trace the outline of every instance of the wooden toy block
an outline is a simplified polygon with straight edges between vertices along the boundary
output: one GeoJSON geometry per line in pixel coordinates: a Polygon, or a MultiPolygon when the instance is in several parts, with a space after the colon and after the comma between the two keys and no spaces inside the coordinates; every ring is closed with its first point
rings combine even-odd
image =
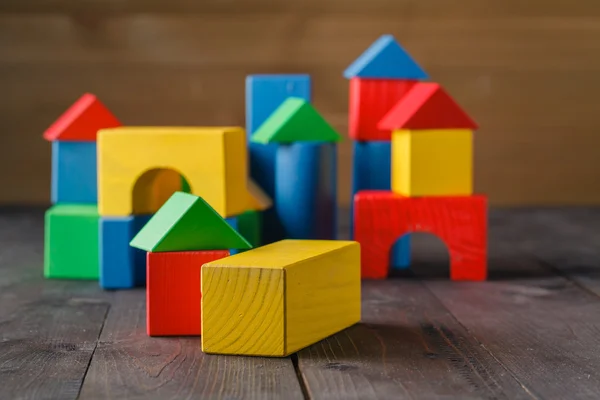
{"type": "Polygon", "coordinates": [[[201,332],[201,290],[200,286],[201,270],[203,264],[229,256],[229,252],[225,250],[218,251],[199,251],[181,252],[147,253],[147,308],[147,335],[152,336],[199,336],[201,332]]]}
{"type": "Polygon", "coordinates": [[[94,280],[99,278],[98,229],[98,222],[99,218],[96,205],[61,204],[52,206],[45,214],[44,274],[45,278],[66,279],[87,279],[94,280]]]}
{"type": "Polygon", "coordinates": [[[406,129],[413,130],[446,129],[464,129],[475,130],[479,127],[470,117],[438,83],[419,82],[411,88],[409,92],[399,100],[397,104],[384,116],[378,125],[379,129],[390,130],[406,129]]]}
{"type": "Polygon", "coordinates": [[[464,196],[472,194],[473,190],[473,132],[465,129],[443,129],[441,130],[421,130],[417,131],[401,130],[393,132],[392,145],[392,163],[391,174],[392,191],[407,196],[464,196]]]}
{"type": "Polygon", "coordinates": [[[99,244],[100,286],[104,289],[123,289],[146,286],[146,252],[132,247],[128,244],[138,232],[150,219],[151,215],[139,215],[141,216],[117,217],[100,217],[99,232],[99,244]]]}
{"type": "Polygon", "coordinates": [[[98,130],[108,128],[122,126],[118,119],[99,101],[95,95],[86,93],[79,99],[57,120],[46,130],[43,136],[46,140],[51,141],[59,140],[62,141],[95,141],[98,130]]]}
{"type": "Polygon", "coordinates": [[[314,108],[309,102],[301,98],[291,97],[284,101],[276,110],[255,132],[251,138],[251,142],[265,144],[276,143],[315,142],[336,142],[341,140],[341,137],[314,108]]]}
{"type": "Polygon", "coordinates": [[[248,249],[252,246],[224,220],[208,203],[198,196],[181,192],[176,192],[169,199],[137,234],[130,243],[131,246],[150,252],[191,251],[205,250],[238,249],[248,249]]]}
{"type": "Polygon", "coordinates": [[[414,80],[369,79],[353,78],[350,81],[349,98],[349,136],[355,140],[368,141],[390,141],[391,137],[391,129],[380,129],[378,125],[380,121],[397,103],[418,81],[414,80]]]}
{"type": "Polygon", "coordinates": [[[388,274],[388,257],[390,249],[397,239],[410,232],[427,232],[435,235],[445,242],[449,252],[450,264],[450,275],[452,280],[467,280],[478,281],[485,280],[487,276],[487,201],[485,196],[479,195],[456,197],[406,197],[387,191],[366,191],[357,193],[354,200],[355,223],[354,228],[354,237],[361,245],[362,278],[384,279],[388,274]]]}
{"type": "MultiPolygon", "coordinates": [[[[258,247],[262,244],[261,239],[262,217],[262,213],[252,210],[246,212],[234,217],[227,218],[226,222],[250,243],[252,247],[258,247]]],[[[230,254],[232,255],[246,250],[230,249],[230,254]]]]}
{"type": "MultiPolygon", "coordinates": [[[[222,217],[228,217],[245,211],[257,202],[247,188],[247,153],[245,136],[243,128],[230,127],[197,128],[191,127],[123,127],[100,131],[98,135],[98,205],[101,216],[127,216],[133,213],[133,206],[139,202],[133,196],[136,181],[148,171],[158,169],[170,169],[175,171],[186,179],[193,194],[203,197],[222,217]]],[[[180,183],[171,183],[180,187],[180,183]]],[[[140,211],[146,213],[148,208],[140,211]]]]}
{"type": "MultiPolygon", "coordinates": [[[[353,141],[352,182],[352,200],[357,192],[365,190],[391,190],[391,141],[353,141]]],[[[400,269],[407,269],[410,265],[410,238],[407,236],[402,238],[394,248],[391,255],[391,266],[400,269]]],[[[350,203],[350,227],[351,239],[353,239],[353,200],[350,203]]]]}
{"type": "Polygon", "coordinates": [[[52,141],[52,148],[51,193],[51,200],[53,204],[60,203],[83,204],[89,203],[93,204],[97,203],[97,180],[96,157],[96,142],[52,141]]]}
{"type": "MultiPolygon", "coordinates": [[[[246,124],[248,139],[265,120],[289,97],[301,98],[307,101],[311,101],[311,79],[309,75],[302,74],[296,75],[251,75],[246,78],[246,124]]],[[[275,170],[276,146],[249,142],[250,172],[252,177],[268,196],[273,197],[275,190],[275,170]]],[[[279,225],[274,207],[263,214],[265,223],[263,227],[263,235],[266,243],[271,243],[283,239],[283,233],[277,229],[279,225]]]]}
{"type": "Polygon", "coordinates": [[[361,313],[360,287],[360,247],[356,242],[284,240],[203,265],[201,282],[202,294],[202,350],[206,353],[270,356],[286,356],[359,322],[361,313]]]}
{"type": "Polygon", "coordinates": [[[189,192],[190,186],[185,187],[186,180],[176,171],[172,169],[155,168],[147,171],[137,178],[133,187],[132,196],[132,214],[137,215],[152,214],[156,212],[170,197],[175,191],[189,192]]]}
{"type": "Polygon", "coordinates": [[[344,77],[350,79],[355,77],[364,78],[395,79],[428,79],[428,75],[399,44],[392,35],[387,34],[380,37],[358,58],[345,70],[344,77]]]}
{"type": "Polygon", "coordinates": [[[301,142],[287,145],[281,145],[277,151],[276,168],[275,207],[277,215],[286,238],[293,239],[335,239],[337,235],[337,148],[336,144],[305,143],[301,142]]]}

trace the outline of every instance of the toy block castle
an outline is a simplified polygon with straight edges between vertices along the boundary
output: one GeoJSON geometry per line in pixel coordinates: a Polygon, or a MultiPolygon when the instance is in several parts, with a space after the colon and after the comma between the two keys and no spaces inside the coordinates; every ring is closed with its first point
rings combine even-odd
{"type": "MultiPolygon", "coordinates": [[[[390,190],[391,150],[391,130],[379,128],[380,119],[418,82],[428,78],[427,74],[399,44],[392,35],[382,35],[357,59],[344,71],[344,77],[350,80],[349,101],[349,136],[353,139],[353,155],[351,196],[362,190],[390,190]]],[[[391,265],[402,270],[410,265],[410,242],[408,237],[403,237],[396,243],[391,252],[391,265]]],[[[353,205],[351,201],[350,224],[351,238],[353,234],[353,205]]]]}
{"type": "Polygon", "coordinates": [[[314,108],[309,102],[300,98],[290,97],[267,118],[251,137],[251,143],[276,144],[274,169],[275,175],[274,201],[277,220],[285,237],[291,239],[334,239],[337,234],[337,142],[342,138],[314,108]]]}
{"type": "Polygon", "coordinates": [[[130,242],[131,246],[147,252],[147,332],[149,336],[196,335],[201,334],[200,285],[200,267],[205,263],[229,256],[229,249],[248,249],[252,247],[248,241],[237,232],[206,202],[202,198],[181,192],[175,192],[130,242]]]}
{"type": "Polygon", "coordinates": [[[44,139],[52,142],[51,197],[52,206],[45,214],[45,242],[44,275],[48,278],[83,279],[98,279],[99,273],[98,238],[97,179],[96,152],[96,136],[99,129],[121,126],[119,121],[93,94],[84,94],[49,127],[43,134],[44,139]]]}
{"type": "MultiPolygon", "coordinates": [[[[473,130],[477,129],[477,125],[438,83],[412,81],[408,89],[380,117],[370,132],[377,132],[378,137],[391,141],[391,148],[379,147],[390,156],[388,187],[354,187],[353,218],[354,239],[362,244],[362,277],[367,278],[385,278],[388,274],[389,253],[398,239],[403,240],[409,232],[424,231],[437,235],[446,243],[450,254],[450,275],[452,280],[484,280],[487,275],[486,251],[487,245],[487,202],[485,196],[473,194],[472,175],[473,130]]],[[[405,76],[416,78],[425,77],[405,53],[399,52],[397,44],[387,34],[374,44],[355,64],[363,65],[366,59],[373,59],[373,54],[383,54],[380,59],[385,60],[393,49],[397,55],[398,77],[407,71],[405,76]],[[407,70],[401,65],[413,65],[407,70]]],[[[355,159],[354,179],[369,170],[369,159],[355,159]]],[[[394,65],[391,60],[387,66],[376,63],[374,69],[393,75],[394,65]]],[[[350,71],[360,70],[351,66],[350,71]]],[[[358,156],[369,152],[361,151],[358,156]]]]}

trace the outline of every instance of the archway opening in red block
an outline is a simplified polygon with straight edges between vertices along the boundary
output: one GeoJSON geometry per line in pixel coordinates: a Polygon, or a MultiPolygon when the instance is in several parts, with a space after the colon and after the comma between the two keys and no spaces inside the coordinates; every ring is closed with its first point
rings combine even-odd
{"type": "Polygon", "coordinates": [[[410,235],[410,247],[409,251],[410,257],[398,266],[398,262],[389,264],[389,277],[412,277],[429,280],[434,279],[448,280],[450,277],[450,259],[448,249],[444,241],[434,234],[426,232],[410,232],[398,238],[390,250],[390,257],[393,262],[394,248],[401,246],[402,240],[410,235]]]}
{"type": "Polygon", "coordinates": [[[133,187],[132,200],[132,212],[137,215],[142,214],[153,214],[169,199],[174,192],[181,191],[191,194],[191,188],[187,180],[183,174],[172,168],[152,168],[147,170],[138,177],[133,187]]]}
{"type": "Polygon", "coordinates": [[[485,280],[487,276],[487,200],[485,196],[423,197],[406,197],[387,191],[364,191],[356,194],[354,200],[354,237],[361,245],[361,272],[364,279],[385,279],[389,273],[389,253],[395,242],[406,233],[425,232],[436,235],[445,243],[448,249],[450,261],[450,276],[452,280],[485,280]]]}

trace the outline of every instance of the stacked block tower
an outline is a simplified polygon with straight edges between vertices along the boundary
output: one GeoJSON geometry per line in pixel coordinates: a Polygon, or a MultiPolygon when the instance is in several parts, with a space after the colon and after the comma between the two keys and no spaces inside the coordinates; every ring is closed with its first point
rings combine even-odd
{"type": "MultiPolygon", "coordinates": [[[[380,119],[418,82],[428,78],[427,74],[399,44],[392,35],[383,35],[377,40],[357,59],[345,70],[344,77],[350,80],[349,99],[349,136],[353,141],[352,192],[352,197],[361,190],[391,190],[391,132],[378,126],[380,119]]],[[[410,263],[410,244],[409,237],[403,237],[395,244],[392,250],[390,260],[392,266],[401,269],[407,268],[410,263]]],[[[351,209],[350,226],[351,235],[353,231],[353,212],[351,209]]]]}
{"type": "Polygon", "coordinates": [[[96,138],[98,129],[117,127],[122,124],[93,94],[84,94],[45,131],[43,137],[52,143],[51,194],[52,207],[45,214],[45,242],[44,275],[48,278],[79,279],[99,279],[98,225],[99,221],[97,198],[96,138]]]}
{"type": "MultiPolygon", "coordinates": [[[[448,248],[450,257],[450,275],[452,280],[485,280],[487,275],[486,251],[487,247],[487,200],[485,196],[473,194],[472,173],[473,131],[478,128],[476,124],[438,83],[416,82],[405,83],[403,91],[385,113],[373,117],[374,128],[369,125],[372,134],[379,138],[391,139],[389,189],[381,190],[357,190],[354,196],[354,237],[362,246],[362,276],[366,278],[385,278],[388,274],[388,255],[395,241],[417,230],[432,233],[443,239],[448,248]]],[[[373,45],[378,54],[387,54],[383,49],[398,48],[390,36],[385,36],[373,45]]],[[[365,170],[356,170],[369,161],[355,158],[355,175],[361,175],[365,170]]],[[[376,71],[392,71],[394,63],[386,67],[378,64],[376,71]]],[[[413,70],[413,77],[419,77],[419,70],[413,70]]],[[[366,53],[373,54],[372,48],[366,53]]],[[[368,101],[363,96],[360,101],[368,101]]]]}

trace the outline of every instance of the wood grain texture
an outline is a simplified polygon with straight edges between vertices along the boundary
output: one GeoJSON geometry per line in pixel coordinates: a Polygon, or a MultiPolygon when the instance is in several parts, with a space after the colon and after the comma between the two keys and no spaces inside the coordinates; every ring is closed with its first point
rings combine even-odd
{"type": "MultiPolygon", "coordinates": [[[[262,0],[201,1],[177,0],[166,2],[154,0],[89,1],[63,0],[3,0],[0,5],[0,85],[6,95],[0,103],[4,134],[0,135],[0,171],[23,164],[15,173],[0,175],[0,203],[48,203],[50,151],[40,134],[86,90],[98,94],[117,117],[127,124],[184,124],[241,125],[244,121],[244,77],[250,73],[307,72],[313,76],[315,105],[340,132],[347,132],[348,84],[341,72],[382,33],[392,33],[437,82],[441,83],[481,125],[475,143],[475,191],[489,193],[491,204],[590,204],[600,202],[599,170],[596,166],[599,123],[594,95],[600,90],[600,80],[594,79],[600,69],[600,56],[596,50],[600,35],[600,8],[595,0],[573,2],[533,0],[529,2],[510,0],[495,4],[466,0],[459,6],[443,0],[413,1],[304,0],[293,2],[262,0]]],[[[339,162],[340,202],[350,203],[350,143],[343,143],[339,162]]]]}
{"type": "Polygon", "coordinates": [[[510,281],[498,281],[480,285],[466,283],[458,289],[432,281],[425,284],[462,325],[516,377],[527,391],[537,398],[594,398],[600,389],[600,379],[596,373],[600,365],[597,348],[599,341],[593,316],[600,314],[600,299],[582,290],[574,284],[545,269],[534,261],[525,259],[519,260],[513,258],[510,263],[490,267],[517,276],[531,276],[510,281]]]}
{"type": "Polygon", "coordinates": [[[468,333],[421,283],[410,280],[363,281],[363,318],[362,323],[299,352],[299,367],[311,399],[437,399],[532,399],[515,379],[482,347],[468,333]]]}
{"type": "Polygon", "coordinates": [[[14,399],[76,399],[109,307],[108,295],[100,292],[96,283],[85,282],[47,281],[43,280],[43,210],[25,212],[18,210],[0,210],[0,384],[2,397],[14,399]]]}
{"type": "Polygon", "coordinates": [[[485,280],[487,276],[487,237],[488,233],[487,210],[487,199],[483,196],[429,197],[405,197],[389,191],[365,191],[355,194],[354,211],[354,237],[361,245],[361,272],[364,279],[383,279],[388,277],[390,253],[395,242],[404,235],[413,232],[425,232],[435,235],[444,241],[450,254],[450,276],[452,280],[485,280]]]}
{"type": "Polygon", "coordinates": [[[286,356],[360,321],[360,248],[357,242],[321,240],[284,240],[226,258],[204,264],[202,270],[202,350],[209,353],[247,355],[286,356]]]}
{"type": "Polygon", "coordinates": [[[208,355],[201,352],[199,338],[149,338],[145,331],[145,303],[143,290],[116,292],[115,302],[108,316],[104,329],[82,388],[80,399],[173,399],[196,398],[225,399],[304,399],[290,358],[266,359],[255,357],[225,357],[208,355]]]}

